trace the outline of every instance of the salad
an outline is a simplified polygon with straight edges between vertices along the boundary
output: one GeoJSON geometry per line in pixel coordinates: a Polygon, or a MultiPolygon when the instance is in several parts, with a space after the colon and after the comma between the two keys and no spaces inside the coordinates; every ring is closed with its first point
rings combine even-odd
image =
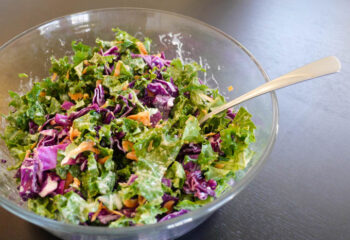
{"type": "MultiPolygon", "coordinates": [[[[254,131],[255,127],[247,110],[242,108],[235,112],[231,110],[218,114],[200,126],[199,120],[214,108],[225,103],[224,97],[204,84],[198,77],[198,71],[205,71],[196,63],[185,64],[178,59],[167,60],[163,52],[151,54],[151,41],[148,37],[141,41],[119,29],[114,29],[115,39],[111,41],[97,39],[95,48],[79,42],[72,42],[73,55],[57,59],[52,57],[51,76],[34,84],[31,90],[22,96],[10,91],[10,113],[6,116],[7,126],[2,136],[11,154],[18,161],[9,170],[16,170],[15,178],[19,181],[18,191],[30,210],[45,217],[73,224],[119,227],[158,223],[177,217],[211,202],[232,185],[239,172],[246,167],[254,153],[248,145],[255,141],[254,131]]],[[[19,76],[26,77],[26,73],[19,76]]]]}

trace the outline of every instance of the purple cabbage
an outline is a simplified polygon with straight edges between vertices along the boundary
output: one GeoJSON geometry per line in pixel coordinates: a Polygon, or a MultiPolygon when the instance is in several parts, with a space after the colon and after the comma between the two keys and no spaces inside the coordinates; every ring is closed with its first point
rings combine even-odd
{"type": "Polygon", "coordinates": [[[21,198],[25,201],[29,198],[36,196],[40,189],[39,188],[39,181],[38,177],[39,169],[39,163],[37,159],[27,158],[23,160],[23,162],[20,169],[21,177],[21,181],[19,191],[21,198]]]}
{"type": "Polygon", "coordinates": [[[214,135],[209,137],[208,139],[211,144],[211,146],[214,152],[218,152],[221,155],[223,155],[223,153],[220,149],[220,144],[222,141],[220,137],[220,133],[218,133],[214,135]]]}
{"type": "Polygon", "coordinates": [[[198,144],[191,143],[187,144],[184,144],[180,150],[180,151],[178,155],[176,160],[180,162],[182,162],[183,161],[185,156],[187,155],[191,158],[193,159],[197,159],[199,154],[201,153],[201,144],[198,144]]]}
{"type": "Polygon", "coordinates": [[[40,140],[37,145],[37,147],[45,146],[49,146],[56,145],[57,143],[57,130],[55,129],[47,129],[49,130],[44,130],[40,132],[41,136],[42,136],[40,140]]]}
{"type": "Polygon", "coordinates": [[[136,58],[142,58],[149,67],[152,68],[157,67],[159,70],[163,68],[163,67],[167,67],[170,66],[171,61],[164,58],[164,53],[162,53],[161,57],[160,57],[153,55],[149,55],[133,54],[132,52],[131,57],[136,58]]]}
{"type": "Polygon", "coordinates": [[[233,109],[229,109],[228,108],[226,117],[232,121],[235,117],[237,115],[231,110],[233,109]]]}
{"type": "Polygon", "coordinates": [[[118,219],[122,216],[108,212],[106,209],[102,209],[99,213],[97,217],[98,220],[103,224],[107,224],[111,221],[113,221],[118,219]]]}
{"type": "Polygon", "coordinates": [[[31,134],[35,134],[37,131],[39,126],[35,123],[33,121],[29,121],[29,133],[31,134]]]}
{"type": "Polygon", "coordinates": [[[102,86],[102,84],[97,84],[99,85],[95,88],[94,93],[94,95],[92,101],[93,104],[98,104],[96,105],[101,106],[105,103],[104,94],[104,90],[102,86]]]}
{"type": "Polygon", "coordinates": [[[82,109],[77,112],[71,113],[68,118],[70,121],[74,121],[73,120],[82,116],[86,114],[92,110],[94,110],[98,112],[99,112],[100,109],[98,105],[97,104],[93,104],[89,106],[82,109]]]}
{"type": "Polygon", "coordinates": [[[131,218],[135,217],[136,213],[136,208],[125,208],[121,210],[122,214],[125,216],[129,218],[131,218]]]}
{"type": "Polygon", "coordinates": [[[101,49],[102,54],[101,52],[101,55],[106,56],[114,55],[117,56],[119,55],[118,51],[118,47],[114,46],[110,48],[104,52],[102,52],[102,50],[101,49]]]}
{"type": "Polygon", "coordinates": [[[62,105],[61,104],[61,108],[67,111],[68,110],[73,106],[75,105],[75,104],[69,101],[64,101],[62,105]]]}
{"type": "Polygon", "coordinates": [[[46,119],[47,119],[39,128],[39,130],[43,130],[46,125],[50,124],[51,121],[54,120],[54,117],[50,118],[50,115],[46,115],[46,119]]]}
{"type": "Polygon", "coordinates": [[[126,134],[123,132],[119,132],[115,133],[112,137],[112,139],[111,143],[112,147],[110,148],[114,148],[116,147],[121,151],[124,153],[126,152],[123,150],[122,143],[122,139],[126,134]]]}
{"type": "Polygon", "coordinates": [[[194,194],[194,196],[201,200],[203,200],[207,199],[208,195],[211,196],[215,197],[215,190],[217,185],[216,181],[211,179],[207,181],[206,181],[201,172],[198,165],[192,162],[188,162],[184,167],[184,168],[186,175],[186,179],[184,184],[183,189],[186,194],[194,194]]]}
{"type": "Polygon", "coordinates": [[[174,106],[174,99],[176,98],[168,96],[156,95],[157,96],[153,99],[152,103],[162,114],[164,119],[167,119],[173,106],[174,106]]]}
{"type": "Polygon", "coordinates": [[[168,82],[164,80],[156,79],[152,81],[156,83],[162,84],[165,88],[168,94],[169,94],[173,97],[177,97],[179,92],[178,93],[178,89],[177,86],[173,83],[172,78],[171,79],[172,82],[168,82]]]}
{"type": "Polygon", "coordinates": [[[179,198],[171,196],[171,195],[165,193],[162,197],[163,202],[162,202],[161,206],[163,207],[166,202],[170,201],[174,201],[175,203],[176,204],[179,200],[179,198]]]}
{"type": "Polygon", "coordinates": [[[178,89],[174,83],[158,79],[154,79],[151,83],[148,84],[146,89],[145,96],[142,100],[147,106],[152,107],[152,106],[158,108],[162,115],[163,119],[167,119],[171,110],[174,105],[174,100],[176,99],[174,98],[178,96],[178,89]]]}
{"type": "Polygon", "coordinates": [[[65,180],[61,180],[58,182],[58,186],[55,192],[58,194],[64,194],[64,189],[66,180],[65,182],[65,180]]]}
{"type": "Polygon", "coordinates": [[[152,83],[154,82],[147,84],[147,90],[155,95],[161,95],[168,96],[170,95],[167,91],[165,87],[160,83],[152,83]]]}
{"type": "Polygon", "coordinates": [[[119,117],[125,117],[129,115],[134,108],[135,106],[134,104],[130,102],[130,103],[129,105],[129,100],[123,96],[119,95],[121,96],[118,96],[118,99],[122,100],[125,104],[125,106],[123,108],[123,112],[121,116],[119,117]]]}
{"type": "Polygon", "coordinates": [[[50,194],[52,193],[58,188],[60,180],[61,180],[54,172],[50,172],[46,174],[46,179],[45,179],[43,184],[42,184],[40,192],[38,193],[40,197],[45,197],[50,194]]]}
{"type": "Polygon", "coordinates": [[[57,153],[59,149],[64,150],[69,145],[67,144],[58,144],[60,145],[46,146],[42,146],[35,149],[35,159],[36,157],[39,161],[41,168],[42,171],[53,169],[55,169],[57,164],[57,153]]]}
{"type": "Polygon", "coordinates": [[[182,209],[179,211],[168,214],[159,220],[159,222],[161,222],[169,220],[177,217],[180,216],[189,212],[189,210],[183,209],[182,209]]]}
{"type": "Polygon", "coordinates": [[[6,159],[1,159],[1,163],[5,164],[7,161],[6,159]]]}
{"type": "Polygon", "coordinates": [[[68,119],[68,116],[60,114],[57,113],[55,116],[54,121],[55,119],[56,124],[64,127],[71,126],[72,123],[73,122],[68,119]]]}
{"type": "Polygon", "coordinates": [[[135,183],[135,180],[139,177],[135,174],[131,174],[126,184],[127,185],[131,185],[134,181],[135,183]]]}
{"type": "Polygon", "coordinates": [[[164,185],[170,188],[171,188],[172,184],[170,179],[165,178],[161,178],[163,179],[161,180],[164,185]]]}
{"type": "Polygon", "coordinates": [[[152,125],[152,127],[155,127],[157,124],[162,118],[162,116],[160,112],[158,110],[156,113],[151,115],[150,117],[150,121],[152,125]]]}

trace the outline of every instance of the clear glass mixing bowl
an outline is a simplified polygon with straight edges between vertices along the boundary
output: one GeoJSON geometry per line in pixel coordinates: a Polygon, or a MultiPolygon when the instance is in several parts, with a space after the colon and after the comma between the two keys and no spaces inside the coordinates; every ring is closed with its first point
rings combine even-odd
{"type": "MultiPolygon", "coordinates": [[[[86,44],[94,44],[96,38],[107,39],[113,39],[112,27],[118,27],[138,37],[147,36],[153,40],[153,52],[164,51],[168,59],[179,57],[186,61],[196,60],[208,71],[200,77],[210,86],[216,88],[230,100],[270,80],[267,75],[251,53],[236,40],[217,29],[194,19],[180,15],[156,10],[129,8],[115,8],[89,11],[66,16],[56,19],[32,28],[24,32],[3,45],[0,49],[0,110],[2,114],[8,112],[8,90],[24,92],[30,87],[33,81],[38,81],[49,74],[50,56],[60,57],[71,54],[70,42],[74,40],[81,40],[86,44]],[[20,80],[17,73],[29,73],[30,79],[20,80]],[[233,91],[227,91],[230,85],[234,87],[233,91]]],[[[80,226],[67,224],[42,217],[31,212],[26,209],[26,204],[19,198],[12,172],[7,172],[6,167],[13,163],[3,142],[0,143],[0,158],[9,159],[7,164],[0,164],[0,205],[14,214],[26,220],[43,228],[57,236],[66,239],[169,239],[179,237],[197,226],[207,218],[216,210],[229,201],[252,180],[264,163],[272,148],[276,136],[278,123],[278,107],[275,93],[270,93],[251,100],[243,104],[253,115],[253,119],[257,126],[256,135],[256,142],[252,147],[256,153],[251,163],[241,175],[240,179],[222,196],[206,206],[174,219],[157,224],[115,229],[100,227],[80,226]]],[[[5,124],[2,118],[0,127],[2,131],[5,124]]]]}

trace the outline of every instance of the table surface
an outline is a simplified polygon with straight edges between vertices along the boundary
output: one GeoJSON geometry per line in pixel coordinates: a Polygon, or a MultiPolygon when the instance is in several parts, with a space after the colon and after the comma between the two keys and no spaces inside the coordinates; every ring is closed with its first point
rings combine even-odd
{"type": "MultiPolygon", "coordinates": [[[[130,6],[154,8],[177,12],[194,17],[217,27],[236,38],[252,52],[272,78],[276,77],[306,63],[328,55],[337,55],[344,66],[340,73],[286,88],[277,92],[280,110],[279,133],[276,143],[267,163],[257,177],[235,199],[224,206],[203,224],[180,239],[296,239],[350,239],[350,210],[349,206],[350,192],[350,148],[349,144],[350,128],[348,124],[350,117],[349,105],[350,79],[349,67],[350,61],[350,1],[302,0],[284,1],[276,0],[224,0],[220,1],[200,0],[153,1],[149,0],[93,1],[11,0],[0,0],[0,45],[30,27],[59,16],[90,9],[120,6],[130,6]]],[[[0,209],[0,234],[2,239],[56,239],[43,230],[0,209]]]]}

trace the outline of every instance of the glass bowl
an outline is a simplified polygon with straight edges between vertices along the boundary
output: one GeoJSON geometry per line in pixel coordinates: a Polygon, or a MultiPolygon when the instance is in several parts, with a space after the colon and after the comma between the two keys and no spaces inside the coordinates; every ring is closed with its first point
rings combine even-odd
{"type": "MultiPolygon", "coordinates": [[[[108,40],[113,38],[112,27],[118,27],[138,37],[149,36],[153,41],[153,52],[164,51],[168,59],[178,57],[187,62],[193,60],[198,61],[207,71],[199,77],[210,86],[216,88],[229,100],[234,98],[270,80],[267,75],[251,53],[236,40],[219,30],[195,19],[172,13],[157,10],[130,8],[114,8],[88,11],[61,17],[32,28],[22,33],[3,45],[0,49],[0,81],[2,85],[0,89],[0,111],[3,115],[8,113],[8,90],[24,92],[35,82],[49,75],[50,59],[52,55],[59,57],[72,53],[70,43],[74,40],[81,40],[86,44],[93,45],[97,37],[108,40]],[[18,77],[18,73],[28,73],[30,78],[23,80],[18,77]],[[227,91],[230,85],[234,87],[234,91],[227,91]]],[[[26,220],[43,228],[61,238],[66,239],[168,239],[179,237],[197,226],[223,205],[234,198],[256,175],[261,168],[270,152],[276,137],[278,122],[278,107],[275,93],[269,93],[246,102],[242,104],[252,113],[253,119],[257,126],[256,135],[256,142],[252,147],[256,154],[247,168],[241,172],[239,179],[228,191],[219,198],[201,208],[174,219],[157,224],[114,229],[110,228],[74,225],[45,218],[28,211],[24,202],[19,198],[14,177],[14,172],[8,172],[5,168],[13,163],[4,142],[0,142],[0,158],[9,160],[6,164],[0,164],[0,205],[14,214],[26,220]]],[[[1,119],[0,129],[4,130],[5,122],[1,119]]]]}

